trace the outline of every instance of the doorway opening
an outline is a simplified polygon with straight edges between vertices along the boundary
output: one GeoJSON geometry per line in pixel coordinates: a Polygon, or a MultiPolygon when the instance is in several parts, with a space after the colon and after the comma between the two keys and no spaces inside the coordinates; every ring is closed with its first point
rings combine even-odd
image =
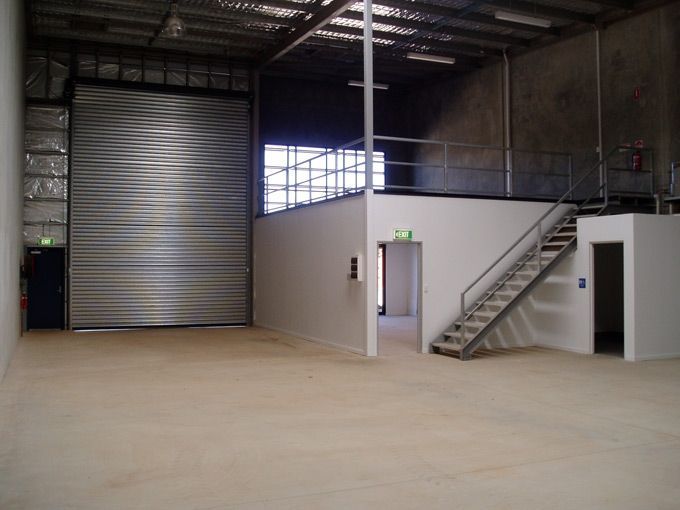
{"type": "Polygon", "coordinates": [[[28,299],[27,316],[27,330],[44,329],[65,329],[65,248],[29,248],[27,254],[25,262],[27,274],[27,295],[28,299]]]}
{"type": "Polygon", "coordinates": [[[387,242],[378,245],[378,353],[382,355],[404,354],[420,352],[421,348],[421,243],[387,242]]]}
{"type": "Polygon", "coordinates": [[[377,274],[378,280],[378,297],[377,295],[378,311],[378,315],[385,315],[385,300],[386,296],[385,285],[385,275],[386,271],[385,258],[386,244],[378,244],[378,270],[377,274]]]}
{"type": "Polygon", "coordinates": [[[594,296],[593,315],[593,325],[594,353],[624,357],[624,282],[623,243],[602,243],[593,245],[593,292],[594,296]]]}

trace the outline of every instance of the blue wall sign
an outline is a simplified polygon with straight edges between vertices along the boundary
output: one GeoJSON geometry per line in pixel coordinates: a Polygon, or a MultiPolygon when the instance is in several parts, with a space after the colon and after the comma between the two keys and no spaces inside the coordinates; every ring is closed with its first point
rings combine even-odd
{"type": "Polygon", "coordinates": [[[586,278],[579,278],[578,280],[578,284],[579,288],[584,289],[586,288],[586,278]]]}

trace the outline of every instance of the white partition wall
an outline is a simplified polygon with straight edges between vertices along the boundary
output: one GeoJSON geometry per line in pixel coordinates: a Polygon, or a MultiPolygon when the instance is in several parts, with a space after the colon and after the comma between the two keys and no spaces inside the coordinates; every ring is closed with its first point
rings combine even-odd
{"type": "MultiPolygon", "coordinates": [[[[460,292],[483,271],[550,207],[552,203],[464,198],[413,196],[378,194],[373,197],[373,237],[368,246],[375,246],[382,241],[391,241],[394,228],[413,229],[414,241],[422,242],[422,305],[423,351],[428,353],[430,345],[460,314],[460,292]]],[[[491,345],[532,345],[534,340],[531,328],[531,296],[528,301],[511,314],[500,328],[489,337],[491,345]]],[[[546,225],[563,215],[569,206],[561,206],[546,221],[546,225]]],[[[369,333],[369,352],[376,339],[372,329],[369,333]]]]}
{"type": "Polygon", "coordinates": [[[366,262],[365,257],[366,221],[366,195],[358,196],[290,210],[257,218],[254,225],[254,286],[255,324],[354,352],[366,354],[366,262]],[[363,257],[364,282],[348,280],[351,258],[357,254],[363,257]]]}

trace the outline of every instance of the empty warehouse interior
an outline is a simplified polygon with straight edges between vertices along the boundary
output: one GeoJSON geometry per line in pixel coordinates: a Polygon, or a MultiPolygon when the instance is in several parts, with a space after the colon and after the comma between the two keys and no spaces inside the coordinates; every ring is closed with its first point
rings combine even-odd
{"type": "Polygon", "coordinates": [[[680,498],[680,351],[678,170],[680,166],[680,2],[669,0],[270,0],[249,3],[217,0],[4,0],[0,10],[0,509],[23,509],[508,508],[675,509],[680,498]]]}

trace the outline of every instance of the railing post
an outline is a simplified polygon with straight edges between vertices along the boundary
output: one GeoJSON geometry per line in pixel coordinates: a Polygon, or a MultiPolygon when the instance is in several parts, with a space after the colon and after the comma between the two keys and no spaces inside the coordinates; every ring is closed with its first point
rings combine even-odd
{"type": "Polygon", "coordinates": [[[444,161],[444,192],[448,191],[448,144],[444,142],[444,153],[443,157],[444,161]]]}
{"type": "Polygon", "coordinates": [[[461,292],[461,320],[460,337],[461,347],[460,354],[462,360],[462,355],[463,347],[465,344],[465,324],[466,320],[465,303],[465,292],[461,292]]]}
{"type": "Polygon", "coordinates": [[[569,194],[570,200],[573,200],[573,157],[570,153],[568,157],[569,175],[569,188],[570,192],[569,194]]]}
{"type": "Polygon", "coordinates": [[[603,177],[603,189],[602,193],[604,197],[604,207],[608,207],[609,195],[609,183],[608,168],[607,161],[603,159],[601,167],[601,174],[603,177]]]}
{"type": "Polygon", "coordinates": [[[513,151],[511,147],[505,147],[504,150],[505,176],[505,195],[509,197],[513,197],[513,151]]]}
{"type": "Polygon", "coordinates": [[[538,273],[540,273],[542,268],[541,254],[542,246],[542,224],[540,221],[537,226],[537,232],[538,236],[537,243],[538,269],[538,273]]]}
{"type": "Polygon", "coordinates": [[[650,193],[653,194],[655,193],[654,184],[654,154],[652,150],[649,151],[650,159],[650,193]]]}
{"type": "Polygon", "coordinates": [[[286,145],[286,194],[285,192],[286,197],[286,201],[285,208],[289,208],[290,200],[290,147],[286,145]]]}

